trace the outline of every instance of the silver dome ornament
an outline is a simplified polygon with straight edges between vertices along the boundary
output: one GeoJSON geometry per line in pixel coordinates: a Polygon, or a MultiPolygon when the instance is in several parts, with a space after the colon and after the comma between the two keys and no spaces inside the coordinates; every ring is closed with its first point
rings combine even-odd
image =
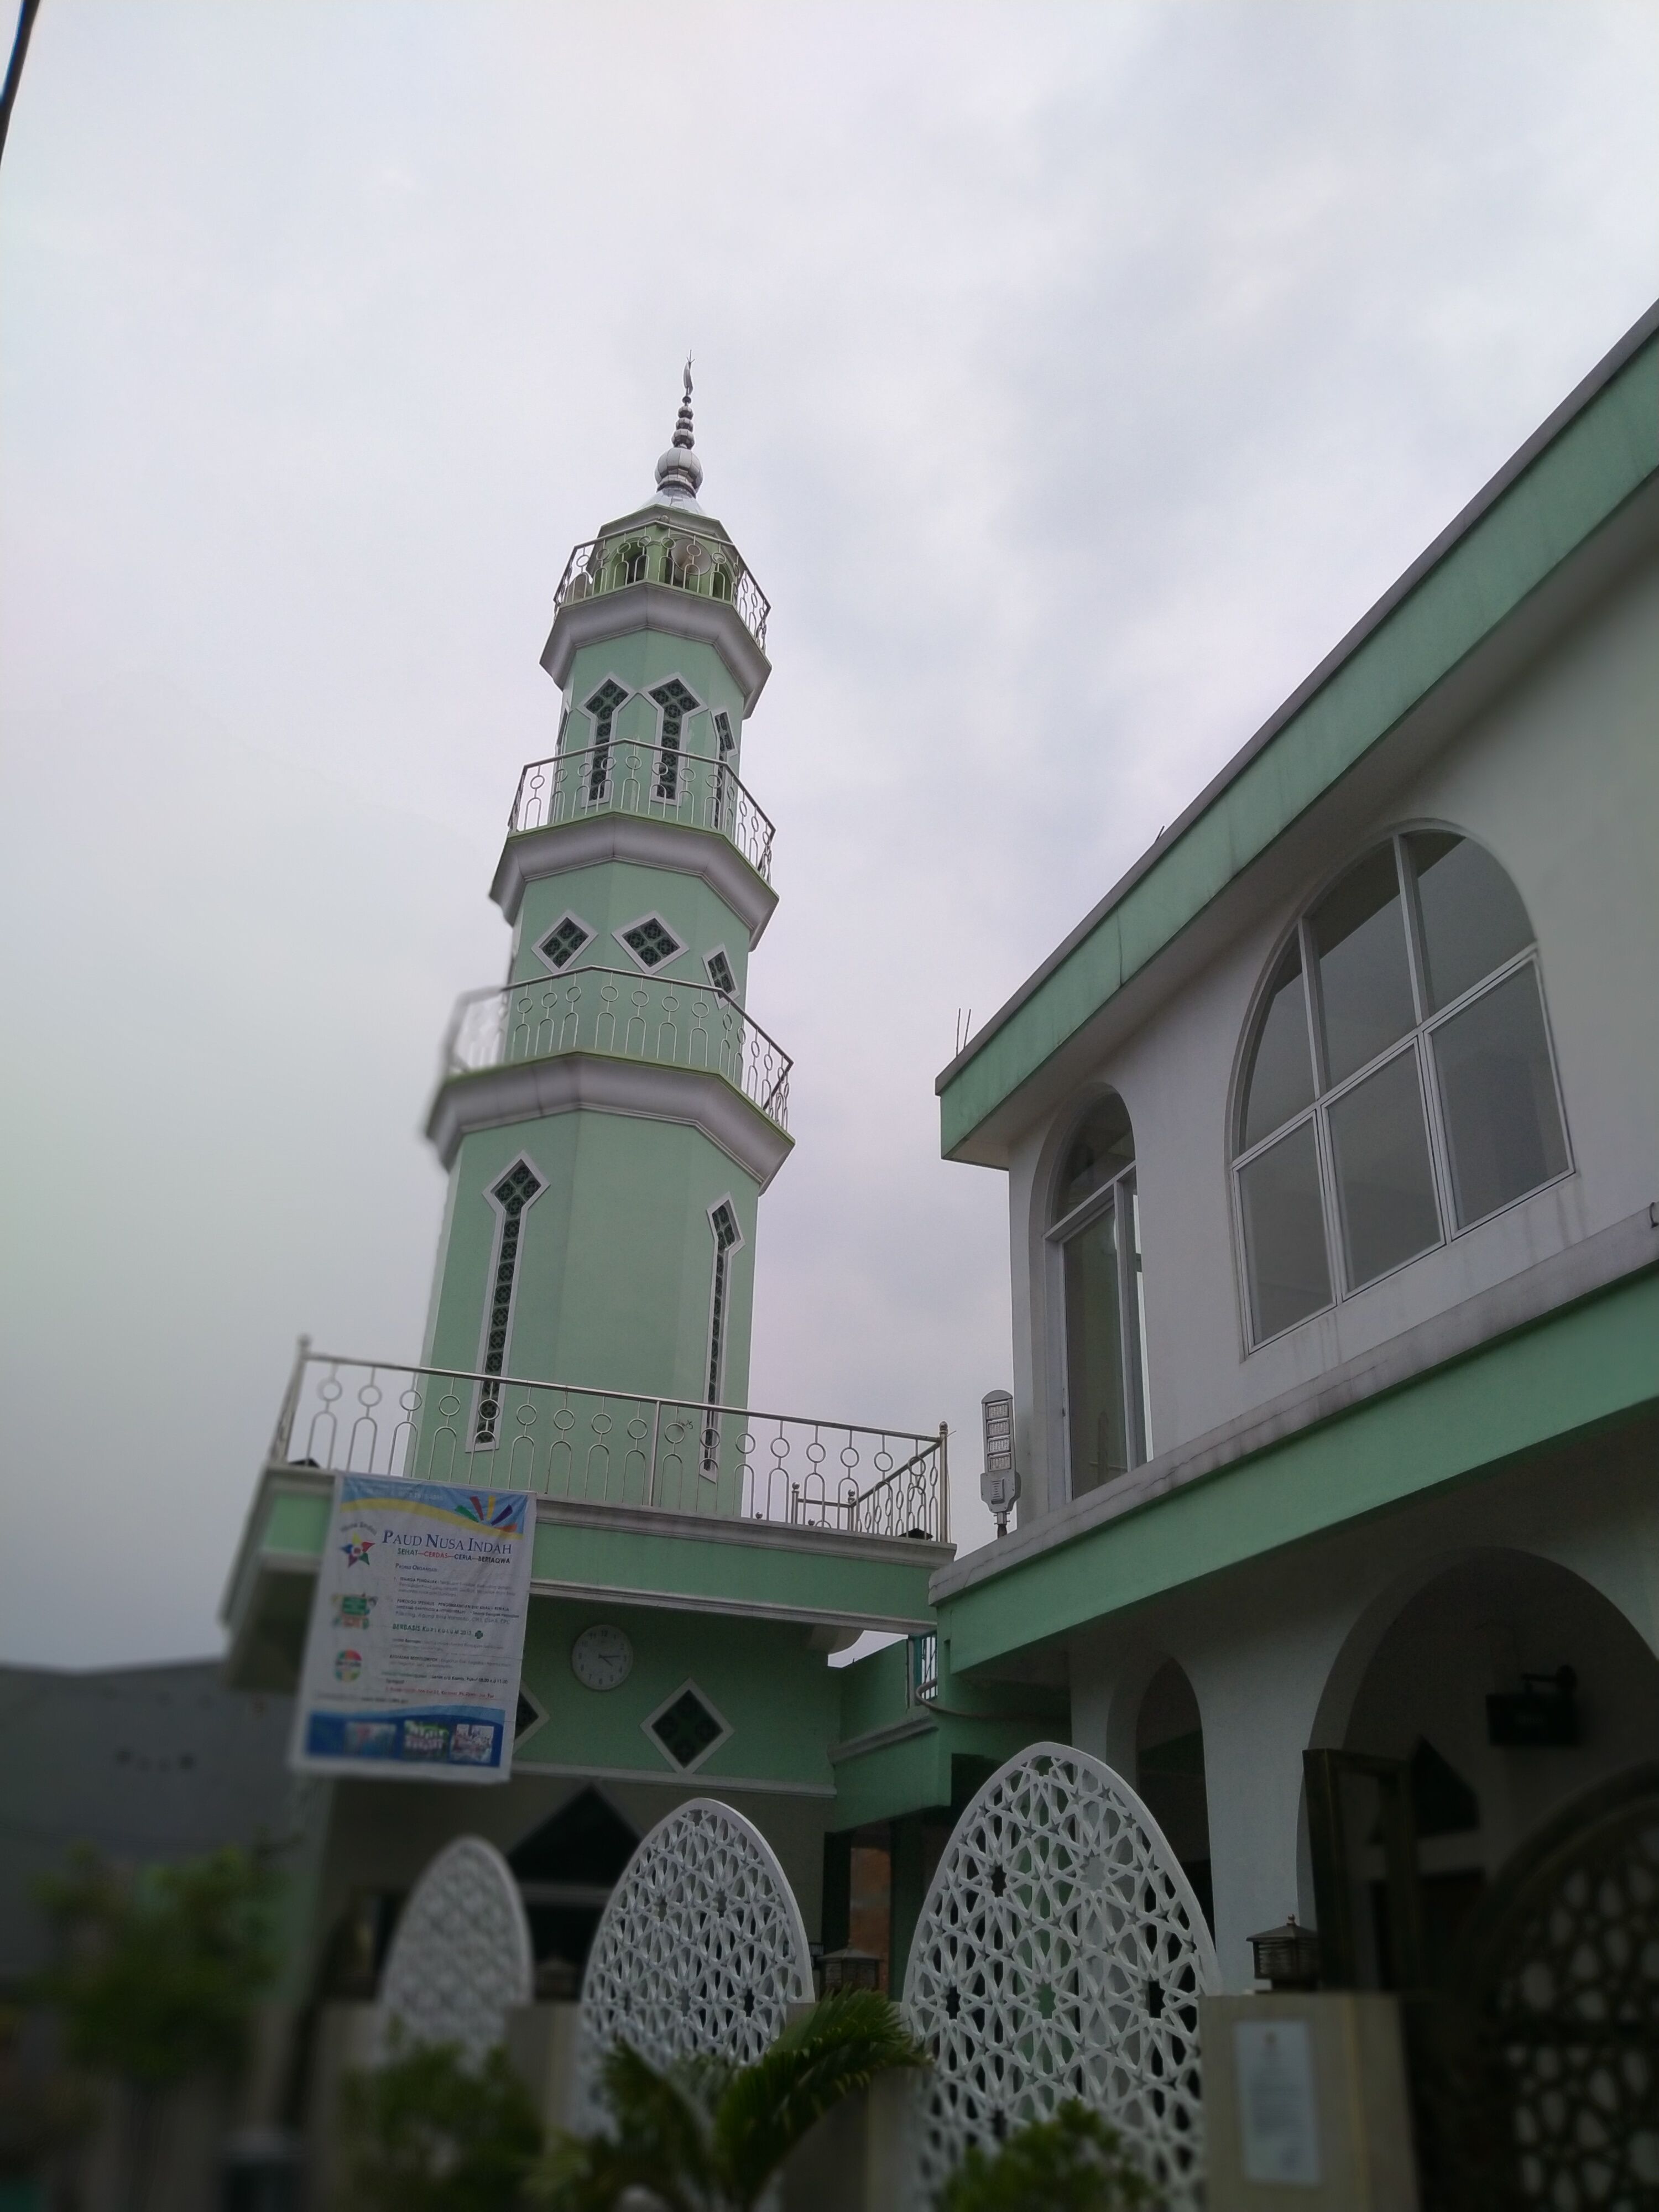
{"type": "Polygon", "coordinates": [[[683,372],[684,396],[678,411],[670,449],[659,459],[655,471],[659,496],[668,501],[694,503],[703,477],[702,465],[695,452],[691,398],[692,392],[691,359],[689,356],[683,372]]]}

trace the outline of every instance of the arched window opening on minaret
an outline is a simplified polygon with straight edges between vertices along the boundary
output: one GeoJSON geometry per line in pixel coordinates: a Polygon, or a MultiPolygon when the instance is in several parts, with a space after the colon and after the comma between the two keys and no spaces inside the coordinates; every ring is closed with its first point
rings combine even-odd
{"type": "MultiPolygon", "coordinates": [[[[500,1376],[506,1370],[525,1212],[544,1188],[543,1181],[522,1156],[491,1188],[489,1198],[498,1211],[499,1220],[484,1329],[481,1369],[485,1376],[500,1376]]],[[[481,1392],[474,1440],[474,1449],[493,1449],[498,1440],[501,1401],[500,1393],[485,1382],[481,1392]]]]}
{"type": "MultiPolygon", "coordinates": [[[[712,1273],[706,1396],[710,1406],[721,1403],[727,1329],[731,1255],[742,1243],[744,1237],[730,1197],[720,1200],[708,1212],[714,1248],[712,1273]]],[[[703,1460],[705,1472],[713,1472],[718,1466],[719,1429],[712,1416],[703,1432],[703,1460]]]]}
{"type": "Polygon", "coordinates": [[[721,762],[726,762],[735,748],[735,739],[729,714],[724,710],[716,710],[713,718],[721,762]]]}
{"type": "Polygon", "coordinates": [[[680,753],[684,723],[687,714],[696,710],[700,702],[681,681],[676,678],[653,690],[648,696],[661,710],[661,729],[656,798],[674,801],[679,795],[680,753]]]}
{"type": "Polygon", "coordinates": [[[1133,1135],[1127,1111],[1115,1093],[1107,1091],[1092,1103],[1066,1147],[1052,1200],[1048,1235],[1064,1315],[1064,1409],[1072,1497],[1079,1496],[1143,1463],[1150,1455],[1140,1230],[1133,1135]]]}
{"type": "Polygon", "coordinates": [[[607,679],[586,702],[585,710],[592,720],[592,744],[590,759],[587,796],[590,805],[602,803],[608,794],[611,742],[615,715],[629,695],[614,679],[607,679]]]}

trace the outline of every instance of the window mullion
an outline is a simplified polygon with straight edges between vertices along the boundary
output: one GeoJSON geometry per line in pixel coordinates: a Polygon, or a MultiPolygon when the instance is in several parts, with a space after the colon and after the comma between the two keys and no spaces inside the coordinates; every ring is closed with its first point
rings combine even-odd
{"type": "Polygon", "coordinates": [[[1429,1018],[1431,1012],[1425,951],[1415,869],[1411,864],[1403,833],[1395,832],[1393,841],[1407,945],[1408,966],[1419,1029],[1429,1018]]]}
{"type": "Polygon", "coordinates": [[[1333,1304],[1338,1304],[1351,1292],[1344,1254],[1333,1148],[1328,1127],[1326,1102],[1322,1100],[1314,1109],[1316,1155],[1319,1173],[1328,1277],[1333,1288],[1333,1304]]]}
{"type": "Polygon", "coordinates": [[[1322,1095],[1329,1085],[1323,1043],[1322,1004],[1320,1000],[1316,949],[1306,916],[1298,921],[1297,928],[1310,1058],[1313,1069],[1316,1098],[1322,1095]]]}

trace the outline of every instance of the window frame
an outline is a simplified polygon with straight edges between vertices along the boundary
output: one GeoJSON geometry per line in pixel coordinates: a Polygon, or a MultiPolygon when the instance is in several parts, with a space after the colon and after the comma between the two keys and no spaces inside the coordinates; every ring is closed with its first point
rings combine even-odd
{"type": "Polygon", "coordinates": [[[573,909],[565,909],[534,942],[532,950],[550,975],[562,976],[571,972],[573,963],[597,941],[598,931],[573,909]],[[549,957],[544,948],[550,941],[568,922],[584,932],[582,941],[574,947],[562,963],[556,963],[549,957]]]}
{"type": "Polygon", "coordinates": [[[670,921],[659,911],[653,909],[635,917],[615,928],[611,933],[634,966],[641,975],[648,976],[661,975],[687,956],[690,948],[670,921]],[[641,929],[654,922],[675,945],[676,950],[654,963],[647,963],[627,940],[626,933],[641,929]]]}
{"type": "MultiPolygon", "coordinates": [[[[1066,1499],[1092,1495],[1123,1477],[1115,1474],[1090,1492],[1073,1488],[1069,1330],[1065,1276],[1065,1246],[1110,1208],[1117,1212],[1118,1379],[1124,1398],[1124,1428],[1130,1456],[1124,1475],[1134,1474],[1153,1458],[1149,1350],[1145,1294],[1145,1256],[1141,1243],[1137,1158],[1132,1159],[1057,1220],[1049,1220],[1042,1233],[1048,1255],[1047,1265],[1050,1313],[1059,1316],[1059,1326],[1049,1333],[1055,1353],[1054,1391],[1066,1499]],[[1134,1295],[1136,1255],[1141,1258],[1139,1295],[1134,1295]],[[1122,1234],[1126,1216],[1133,1230],[1131,1237],[1122,1234]],[[1133,1402],[1138,1376],[1139,1419],[1133,1402]]],[[[1049,1214],[1073,1146],[1100,1097],[1094,1094],[1073,1117],[1054,1160],[1044,1212],[1049,1214]]]]}
{"type": "Polygon", "coordinates": [[[1451,823],[1411,820],[1355,850],[1308,898],[1267,961],[1244,1028],[1229,1120],[1229,1173],[1236,1262],[1247,1355],[1286,1336],[1569,1178],[1576,1168],[1535,928],[1528,944],[1439,1008],[1430,1008],[1426,951],[1415,871],[1407,863],[1405,842],[1414,834],[1443,834],[1474,844],[1514,881],[1485,842],[1451,823]],[[1533,970],[1566,1164],[1559,1173],[1465,1224],[1456,1222],[1450,1148],[1432,1048],[1435,1033],[1524,968],[1533,970]],[[1408,1051],[1415,1054],[1439,1234],[1436,1242],[1358,1286],[1350,1282],[1328,1112],[1348,1093],[1408,1051]],[[1414,1022],[1407,1030],[1334,1085],[1327,1082],[1321,975],[1310,920],[1326,896],[1355,867],[1385,844],[1392,850],[1402,916],[1414,1022]],[[1282,1328],[1256,1334],[1240,1176],[1253,1162],[1309,1120],[1313,1122],[1330,1299],[1282,1328]],[[1308,1105],[1245,1149],[1242,1141],[1256,1053],[1273,977],[1293,944],[1301,960],[1304,1017],[1316,1093],[1308,1105]]]}

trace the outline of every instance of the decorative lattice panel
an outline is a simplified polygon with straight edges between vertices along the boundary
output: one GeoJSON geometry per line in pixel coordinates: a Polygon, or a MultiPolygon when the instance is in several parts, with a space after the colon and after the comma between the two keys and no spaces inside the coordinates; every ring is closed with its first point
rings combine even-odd
{"type": "Polygon", "coordinates": [[[988,2143],[1074,2097],[1099,2111],[1121,2134],[1138,2162],[1175,2206],[1197,2203],[1203,2166],[1197,1999],[1220,1988],[1215,1950],[1195,1895],[1151,1814],[1120,1778],[1098,1760],[1068,1747],[1042,1743],[1024,1752],[988,1781],[960,1819],[938,1868],[912,1945],[903,1993],[908,2023],[933,2057],[919,2148],[923,2187],[936,2188],[973,2140],[988,2143]]]}
{"type": "Polygon", "coordinates": [[[1603,2205],[1625,2212],[1655,2212],[1659,2206],[1659,1768],[1636,1774],[1623,1803],[1617,1786],[1601,1793],[1578,1832],[1567,1832],[1510,1881],[1501,1877],[1490,1901],[1486,1987],[1480,1991],[1483,2033],[1520,2201],[1567,2212],[1603,2205]]]}
{"type": "Polygon", "coordinates": [[[811,1958],[804,1923],[790,1884],[769,1844],[752,1824],[719,1801],[696,1798],[672,1813],[643,1838],[613,1893],[594,1938],[584,1978],[581,2073],[589,2090],[601,2055],[622,2039],[659,2064],[685,2056],[713,2052],[744,2063],[758,2057],[784,2028],[790,2004],[811,1999],[811,1958]]]}
{"type": "Polygon", "coordinates": [[[531,2002],[534,1953],[517,1883],[500,1851],[482,1838],[465,1836],[451,1843],[433,1859],[419,1879],[399,1919],[381,1981],[381,2055],[392,2049],[394,2021],[406,2040],[420,2043],[458,2043],[474,2065],[504,2036],[507,2008],[531,2002]]]}

